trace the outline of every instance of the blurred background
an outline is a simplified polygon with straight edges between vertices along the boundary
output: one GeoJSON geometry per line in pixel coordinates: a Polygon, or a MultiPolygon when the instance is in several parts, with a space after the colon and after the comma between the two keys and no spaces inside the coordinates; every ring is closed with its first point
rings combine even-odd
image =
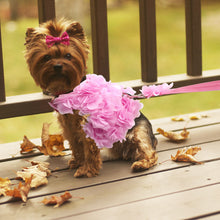
{"type": "MultiPolygon", "coordinates": [[[[28,27],[34,27],[38,26],[37,0],[0,0],[0,13],[2,32],[2,37],[6,90],[6,95],[11,96],[29,93],[40,92],[40,90],[34,83],[29,73],[23,56],[25,32],[28,27]]],[[[139,27],[139,15],[138,0],[108,0],[108,19],[110,66],[111,81],[116,82],[136,79],[140,78],[140,50],[139,27]]],[[[158,67],[158,76],[178,74],[186,72],[185,31],[184,0],[156,0],[157,43],[158,67]]],[[[220,107],[220,92],[208,92],[178,95],[154,98],[143,101],[144,105],[143,112],[150,119],[212,109],[220,107]]],[[[202,0],[202,21],[203,63],[203,70],[217,69],[220,68],[220,0],[202,0]]],[[[53,122],[52,132],[58,132],[59,129],[55,118],[51,113],[0,120],[0,143],[22,140],[24,134],[31,138],[36,138],[40,137],[43,122],[53,122]]],[[[58,18],[64,17],[68,19],[77,20],[83,25],[88,38],[89,43],[91,46],[91,32],[89,0],[56,0],[56,14],[58,18]]],[[[92,54],[91,52],[88,63],[88,73],[92,73],[92,54]]]]}

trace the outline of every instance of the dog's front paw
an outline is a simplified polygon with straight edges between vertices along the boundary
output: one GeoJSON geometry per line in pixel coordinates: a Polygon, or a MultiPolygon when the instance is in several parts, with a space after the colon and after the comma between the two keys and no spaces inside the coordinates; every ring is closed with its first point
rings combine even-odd
{"type": "Polygon", "coordinates": [[[91,168],[85,165],[80,167],[76,170],[76,171],[74,175],[74,177],[94,177],[98,175],[99,174],[99,170],[95,169],[96,168],[91,168]]]}

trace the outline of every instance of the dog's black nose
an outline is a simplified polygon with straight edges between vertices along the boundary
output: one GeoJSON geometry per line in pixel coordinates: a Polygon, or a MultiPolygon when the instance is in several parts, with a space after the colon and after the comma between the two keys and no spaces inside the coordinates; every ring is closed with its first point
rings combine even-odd
{"type": "Polygon", "coordinates": [[[54,71],[58,73],[61,72],[62,68],[62,65],[60,64],[55,64],[54,67],[54,71]]]}

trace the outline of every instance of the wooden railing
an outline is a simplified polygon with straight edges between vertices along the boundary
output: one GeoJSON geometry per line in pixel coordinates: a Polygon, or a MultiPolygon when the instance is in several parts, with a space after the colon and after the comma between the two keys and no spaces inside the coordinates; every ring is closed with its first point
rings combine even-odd
{"type": "MultiPolygon", "coordinates": [[[[176,87],[220,79],[220,70],[206,71],[202,71],[202,62],[201,19],[201,0],[185,0],[185,14],[186,36],[187,73],[162,77],[157,77],[157,68],[156,23],[156,19],[155,0],[139,0],[140,27],[141,57],[141,79],[121,83],[126,86],[131,86],[137,90],[143,85],[153,83],[174,82],[176,87]]],[[[97,74],[102,74],[108,80],[110,79],[109,66],[108,30],[107,23],[107,0],[90,0],[92,32],[93,64],[93,72],[97,74]]],[[[0,31],[0,119],[35,114],[53,111],[48,104],[49,98],[40,93],[39,93],[9,97],[5,97],[4,74],[1,38],[1,28],[0,31]]],[[[38,0],[39,23],[41,23],[51,19],[55,19],[55,0],[38,0]]]]}

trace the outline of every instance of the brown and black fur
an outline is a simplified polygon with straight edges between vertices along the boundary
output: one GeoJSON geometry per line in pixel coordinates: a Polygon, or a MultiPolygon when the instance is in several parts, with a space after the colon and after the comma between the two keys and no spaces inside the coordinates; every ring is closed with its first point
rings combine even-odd
{"type": "MultiPolygon", "coordinates": [[[[70,92],[78,85],[85,76],[86,72],[86,63],[88,55],[89,47],[81,25],[77,22],[70,22],[61,20],[57,22],[53,21],[49,21],[43,24],[38,28],[29,28],[26,33],[26,46],[25,57],[31,74],[37,85],[47,94],[54,96],[70,92]],[[70,38],[70,45],[56,44],[49,48],[45,42],[46,35],[57,37],[61,36],[66,30],[70,38]]],[[[136,123],[134,127],[127,132],[126,141],[115,143],[111,149],[102,149],[104,159],[120,159],[133,161],[132,168],[133,171],[139,171],[147,169],[153,166],[157,163],[157,155],[155,151],[157,140],[153,134],[151,125],[147,118],[141,114],[141,116],[135,120],[136,123]]],[[[102,165],[100,152],[95,143],[91,138],[87,138],[82,128],[82,124],[86,122],[86,119],[78,114],[75,110],[73,114],[57,115],[63,131],[64,138],[68,140],[72,151],[73,156],[69,166],[77,169],[74,176],[79,177],[83,176],[90,177],[98,175],[102,165]]]]}
{"type": "Polygon", "coordinates": [[[132,166],[131,167],[133,171],[140,171],[145,170],[155,165],[156,165],[157,161],[158,158],[155,149],[156,151],[157,140],[154,135],[152,131],[152,127],[148,119],[142,114],[137,118],[135,120],[135,126],[131,129],[128,132],[126,136],[126,141],[115,143],[113,146],[113,148],[109,149],[111,159],[118,159],[129,160],[133,162],[132,166]]]}

